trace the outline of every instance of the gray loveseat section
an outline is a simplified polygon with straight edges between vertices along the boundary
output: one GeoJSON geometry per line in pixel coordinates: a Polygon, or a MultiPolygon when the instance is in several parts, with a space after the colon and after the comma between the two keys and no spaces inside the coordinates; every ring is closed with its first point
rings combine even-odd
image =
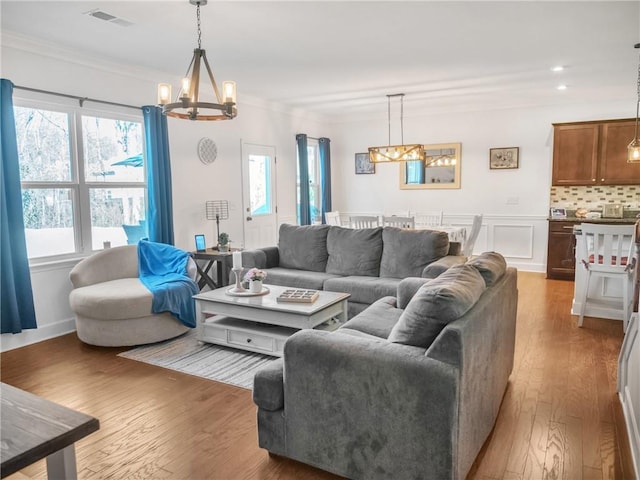
{"type": "Polygon", "coordinates": [[[270,451],[353,479],[464,479],[495,422],[513,365],[517,303],[516,269],[508,268],[500,255],[489,252],[466,264],[453,267],[436,279],[400,282],[396,296],[382,298],[334,332],[303,330],[290,337],[285,345],[284,357],[257,374],[254,383],[254,400],[258,407],[259,445],[270,451]]]}
{"type": "Polygon", "coordinates": [[[349,293],[349,317],[353,317],[380,298],[396,294],[400,281],[407,277],[434,278],[452,266],[463,262],[467,259],[459,255],[459,243],[450,243],[446,232],[409,230],[391,227],[363,229],[353,229],[327,225],[297,226],[284,224],[280,226],[278,246],[251,250],[243,252],[243,266],[266,269],[268,275],[264,283],[269,284],[349,293]]]}

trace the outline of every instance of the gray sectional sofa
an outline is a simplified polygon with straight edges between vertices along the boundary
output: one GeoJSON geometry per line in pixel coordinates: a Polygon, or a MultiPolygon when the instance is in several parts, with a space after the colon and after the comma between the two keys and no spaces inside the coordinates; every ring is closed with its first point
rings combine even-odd
{"type": "Polygon", "coordinates": [[[349,478],[373,480],[378,479],[464,479],[494,425],[513,365],[517,306],[517,280],[515,268],[507,268],[503,258],[495,253],[486,253],[462,265],[454,266],[435,279],[409,279],[399,282],[396,296],[382,298],[334,332],[302,329],[286,341],[283,358],[255,374],[253,395],[258,411],[259,445],[272,453],[288,457],[349,478]]]}
{"type": "Polygon", "coordinates": [[[459,255],[461,246],[455,242],[450,243],[446,232],[425,230],[410,230],[391,227],[381,227],[365,229],[355,229],[325,225],[299,226],[284,224],[280,226],[278,246],[243,251],[243,264],[246,268],[255,267],[266,270],[268,275],[264,283],[268,284],[349,293],[349,318],[353,317],[380,298],[394,294],[401,280],[408,277],[434,278],[452,266],[464,262],[467,258],[459,255]]]}

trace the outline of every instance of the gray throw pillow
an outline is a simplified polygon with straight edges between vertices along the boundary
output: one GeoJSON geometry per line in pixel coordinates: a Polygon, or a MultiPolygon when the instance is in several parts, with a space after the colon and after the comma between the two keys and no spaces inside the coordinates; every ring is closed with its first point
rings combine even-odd
{"type": "Polygon", "coordinates": [[[329,229],[329,225],[316,225],[300,226],[285,224],[280,225],[278,245],[279,253],[279,265],[280,267],[321,272],[325,271],[328,256],[326,242],[327,236],[329,229]]]}
{"type": "Polygon", "coordinates": [[[327,238],[328,260],[325,272],[338,275],[378,276],[382,251],[382,228],[354,229],[331,226],[327,238]]]}
{"type": "Polygon", "coordinates": [[[402,278],[411,277],[420,277],[425,267],[436,260],[447,255],[449,250],[449,239],[446,232],[429,230],[411,230],[392,227],[384,227],[383,234],[383,250],[380,268],[380,277],[402,278]]]}
{"type": "Polygon", "coordinates": [[[468,261],[467,264],[476,268],[482,276],[487,287],[489,287],[496,283],[504,274],[507,268],[507,264],[503,256],[496,252],[485,252],[480,255],[468,261]]]}
{"type": "Polygon", "coordinates": [[[472,308],[485,290],[485,283],[478,270],[471,266],[463,264],[451,268],[437,278],[428,282],[418,290],[409,303],[390,333],[388,340],[392,342],[415,346],[424,348],[428,348],[445,326],[449,323],[459,318],[472,308]]]}

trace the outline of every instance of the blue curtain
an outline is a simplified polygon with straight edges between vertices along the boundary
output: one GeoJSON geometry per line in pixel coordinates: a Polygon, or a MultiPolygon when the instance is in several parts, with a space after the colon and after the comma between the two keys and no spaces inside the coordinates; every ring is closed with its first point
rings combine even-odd
{"type": "Polygon", "coordinates": [[[321,178],[322,202],[322,222],[326,224],[325,213],[331,211],[332,211],[331,192],[331,167],[330,144],[330,138],[321,137],[319,140],[320,180],[321,178]]]}
{"type": "Polygon", "coordinates": [[[143,106],[143,112],[146,149],[148,196],[148,206],[147,217],[148,235],[150,241],[174,245],[171,172],[167,120],[160,107],[154,106],[143,106]]]}
{"type": "Polygon", "coordinates": [[[406,177],[405,182],[408,184],[421,184],[425,182],[425,162],[421,161],[411,161],[406,163],[406,177]]]}
{"type": "Polygon", "coordinates": [[[0,270],[1,294],[0,307],[0,321],[1,333],[18,333],[25,329],[37,328],[30,273],[26,245],[23,215],[22,200],[16,132],[12,99],[13,83],[6,79],[0,79],[0,165],[0,270]]]}
{"type": "Polygon", "coordinates": [[[298,167],[300,183],[300,189],[298,201],[298,221],[300,225],[311,225],[311,218],[309,196],[309,180],[308,163],[307,140],[307,135],[303,134],[297,134],[296,138],[298,154],[298,167]]]}

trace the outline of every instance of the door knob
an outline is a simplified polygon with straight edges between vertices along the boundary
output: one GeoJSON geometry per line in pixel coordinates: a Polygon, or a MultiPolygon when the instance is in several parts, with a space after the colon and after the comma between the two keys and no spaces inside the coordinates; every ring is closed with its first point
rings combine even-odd
{"type": "Polygon", "coordinates": [[[252,221],[252,217],[251,216],[247,216],[249,217],[246,217],[247,222],[248,221],[252,221]]]}

